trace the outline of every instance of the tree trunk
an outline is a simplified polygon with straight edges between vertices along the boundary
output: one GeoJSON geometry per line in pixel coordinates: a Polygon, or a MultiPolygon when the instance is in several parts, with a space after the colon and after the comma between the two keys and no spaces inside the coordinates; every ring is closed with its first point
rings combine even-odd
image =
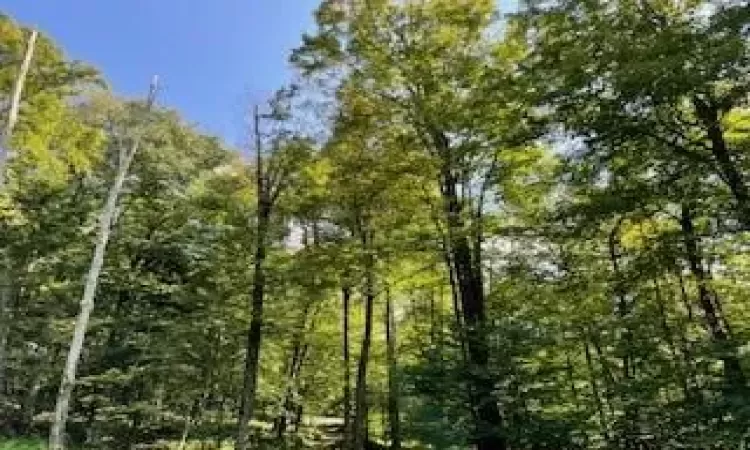
{"type": "Polygon", "coordinates": [[[750,192],[745,182],[744,177],[738,165],[733,159],[727,146],[722,127],[719,108],[707,101],[694,98],[694,104],[697,116],[704,124],[707,137],[711,144],[710,148],[720,174],[735,199],[738,213],[738,220],[746,230],[750,230],[750,192]]]}
{"type": "Polygon", "coordinates": [[[249,423],[253,416],[254,404],[256,395],[262,336],[264,302],[265,290],[265,262],[267,254],[267,240],[272,210],[272,205],[270,188],[267,184],[266,175],[264,171],[261,147],[260,128],[260,115],[257,106],[254,112],[254,128],[256,143],[257,161],[256,159],[257,207],[256,247],[255,255],[253,287],[251,297],[251,304],[252,310],[251,321],[247,334],[245,367],[236,442],[236,450],[247,450],[249,446],[249,423]]]}
{"type": "Polygon", "coordinates": [[[14,128],[17,123],[24,86],[30,68],[34,53],[38,34],[37,30],[32,30],[28,40],[25,55],[16,78],[9,108],[7,120],[0,145],[0,190],[6,185],[6,166],[10,157],[11,147],[11,141],[14,128]]]}
{"type": "Polygon", "coordinates": [[[399,382],[397,372],[397,333],[391,296],[390,291],[386,291],[386,307],[385,322],[387,349],[388,379],[388,422],[390,429],[391,450],[401,450],[400,414],[399,401],[400,395],[399,382]]]}
{"type": "MultiPolygon", "coordinates": [[[[119,197],[131,165],[140,145],[142,135],[138,132],[130,149],[121,149],[118,171],[99,219],[99,229],[96,244],[84,287],[84,291],[80,304],[80,310],[75,325],[58,394],[49,440],[49,450],[63,450],[65,446],[65,430],[71,397],[76,380],[77,367],[82,353],[84,341],[90,317],[94,307],[95,296],[107,246],[116,214],[119,197]]],[[[155,76],[146,104],[146,112],[150,110],[153,105],[157,91],[157,79],[155,76]]]]}
{"type": "Polygon", "coordinates": [[[187,446],[189,435],[192,428],[196,422],[202,405],[200,400],[196,400],[193,405],[189,413],[185,419],[183,430],[179,444],[177,450],[185,450],[187,446]]]}
{"type": "Polygon", "coordinates": [[[353,426],[353,432],[354,450],[364,450],[367,439],[368,411],[367,388],[367,376],[373,324],[374,292],[374,258],[370,251],[371,240],[366,231],[362,231],[362,240],[363,248],[367,253],[365,257],[365,284],[364,288],[365,304],[365,325],[358,365],[355,395],[355,414],[353,426]]]}
{"type": "Polygon", "coordinates": [[[299,402],[295,407],[292,423],[293,428],[295,433],[299,433],[301,426],[303,422],[304,410],[304,402],[299,402]]]}
{"type": "Polygon", "coordinates": [[[429,296],[428,300],[429,304],[430,328],[429,326],[430,334],[430,342],[431,346],[437,346],[437,329],[438,331],[437,320],[435,291],[434,288],[429,290],[429,296]]]}
{"type": "MultiPolygon", "coordinates": [[[[448,238],[450,243],[451,259],[461,304],[463,324],[463,338],[466,343],[468,370],[469,397],[475,420],[475,442],[478,450],[504,450],[508,448],[508,444],[502,432],[503,420],[498,403],[489,365],[489,348],[486,335],[485,301],[481,275],[475,261],[462,216],[463,209],[457,191],[457,179],[453,173],[449,161],[444,161],[441,178],[441,191],[445,207],[448,238]]],[[[435,138],[447,159],[450,150],[445,136],[439,135],[435,138]]]]}
{"type": "MultiPolygon", "coordinates": [[[[582,399],[576,384],[575,369],[570,354],[566,352],[566,370],[569,386],[571,392],[572,398],[578,412],[582,413],[586,413],[586,406],[582,399]]],[[[588,433],[582,430],[581,434],[584,442],[584,448],[590,448],[589,437],[588,433]]]]}
{"type": "MultiPolygon", "coordinates": [[[[621,256],[619,238],[620,220],[610,233],[608,243],[610,261],[612,266],[613,282],[613,289],[616,300],[616,315],[622,329],[622,335],[625,342],[625,348],[621,358],[623,369],[622,379],[626,390],[632,389],[631,384],[635,375],[635,363],[632,353],[634,346],[633,333],[630,322],[630,316],[633,306],[627,297],[627,291],[624,278],[621,271],[620,262],[621,256]]],[[[625,449],[638,448],[640,439],[640,425],[638,421],[638,413],[636,405],[627,398],[622,398],[624,406],[624,425],[621,438],[625,449]]]]}
{"type": "Polygon", "coordinates": [[[692,397],[690,389],[690,379],[688,365],[688,356],[681,352],[675,338],[675,333],[669,323],[667,307],[666,303],[662,295],[662,291],[661,287],[656,279],[654,279],[654,290],[655,298],[659,311],[661,327],[664,341],[666,342],[675,363],[675,380],[679,383],[684,395],[685,399],[689,399],[692,397]]]}
{"type": "Polygon", "coordinates": [[[245,371],[240,410],[240,416],[238,426],[237,450],[247,450],[249,445],[249,422],[253,416],[254,402],[257,389],[257,383],[262,335],[265,282],[264,264],[266,256],[265,239],[268,218],[266,213],[262,213],[262,217],[259,217],[258,226],[258,245],[255,256],[253,289],[252,294],[252,314],[250,326],[247,335],[245,371]]]}
{"type": "Polygon", "coordinates": [[[605,354],[600,337],[594,330],[588,330],[588,338],[592,345],[599,363],[604,381],[604,385],[602,388],[610,416],[614,418],[617,414],[614,403],[615,398],[614,397],[617,391],[615,376],[612,368],[605,354]]]}
{"type": "Polygon", "coordinates": [[[633,334],[629,322],[629,318],[632,307],[627,298],[627,290],[625,286],[623,277],[621,273],[620,262],[621,255],[619,251],[619,222],[609,235],[608,245],[610,261],[612,266],[613,282],[613,289],[616,299],[616,314],[622,328],[626,347],[625,353],[622,355],[623,373],[623,379],[630,380],[633,376],[633,363],[631,355],[631,351],[633,348],[633,334]]]}
{"type": "Polygon", "coordinates": [[[224,440],[224,427],[225,405],[226,398],[222,395],[219,401],[217,422],[218,426],[216,427],[215,444],[217,449],[222,449],[224,440]]]}
{"type": "Polygon", "coordinates": [[[121,191],[127,169],[123,167],[119,172],[115,182],[110,191],[106,205],[100,219],[99,235],[86,281],[83,297],[80,303],[80,311],[76,321],[75,327],[59,391],[49,442],[50,450],[62,450],[65,446],[65,428],[71,395],[75,384],[77,367],[82,352],[85,335],[92,310],[94,306],[94,299],[102,266],[107,244],[110,236],[112,222],[115,212],[117,200],[121,191]]]}
{"type": "Polygon", "coordinates": [[[584,343],[584,351],[587,367],[589,373],[592,395],[597,411],[599,419],[602,435],[605,441],[608,445],[612,443],[611,437],[610,437],[607,414],[604,407],[604,403],[601,396],[596,371],[594,367],[593,360],[589,344],[586,340],[584,343]]]}
{"type": "Polygon", "coordinates": [[[309,347],[304,342],[304,336],[307,331],[307,326],[309,306],[304,310],[302,322],[294,337],[292,347],[292,352],[286,372],[287,378],[287,383],[281,403],[281,410],[274,424],[276,438],[280,440],[286,432],[290,421],[290,416],[292,416],[297,408],[297,387],[298,381],[307,353],[309,347]]]}
{"type": "Polygon", "coordinates": [[[698,298],[710,336],[717,348],[724,367],[724,375],[727,387],[736,393],[746,394],[747,386],[747,381],[737,354],[737,349],[729,335],[725,320],[721,317],[718,306],[720,299],[710,286],[708,277],[703,266],[699,240],[695,232],[691,210],[689,206],[683,205],[680,223],[682,229],[685,248],[685,253],[691,273],[696,281],[698,289],[698,298]]]}
{"type": "Polygon", "coordinates": [[[351,295],[351,289],[347,286],[343,286],[342,291],[343,309],[342,313],[343,317],[343,355],[344,375],[343,398],[344,429],[343,438],[344,448],[350,448],[351,440],[351,381],[349,339],[349,314],[351,295]]]}

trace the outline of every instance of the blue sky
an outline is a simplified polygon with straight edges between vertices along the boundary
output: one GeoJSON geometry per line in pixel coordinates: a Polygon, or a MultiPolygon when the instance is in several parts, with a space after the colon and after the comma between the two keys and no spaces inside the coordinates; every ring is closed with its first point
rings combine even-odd
{"type": "Polygon", "coordinates": [[[302,32],[312,28],[312,12],[320,0],[1,0],[0,9],[24,24],[34,26],[54,38],[71,58],[85,61],[99,68],[118,95],[144,95],[152,74],[159,74],[163,83],[162,103],[180,110],[188,121],[201,125],[201,129],[223,137],[231,144],[243,143],[243,115],[248,105],[265,99],[291,77],[287,62],[289,51],[299,44],[302,32]]]}

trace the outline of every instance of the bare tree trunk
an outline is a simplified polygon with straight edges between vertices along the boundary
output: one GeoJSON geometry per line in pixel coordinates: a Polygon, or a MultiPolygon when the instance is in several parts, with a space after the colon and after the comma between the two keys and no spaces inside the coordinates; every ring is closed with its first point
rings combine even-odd
{"type": "Polygon", "coordinates": [[[365,266],[365,284],[364,288],[365,302],[365,326],[358,366],[355,396],[355,414],[353,426],[354,450],[364,450],[367,439],[368,411],[367,388],[367,376],[373,324],[374,292],[374,258],[370,251],[371,245],[371,236],[368,236],[368,231],[362,230],[362,239],[363,249],[367,252],[365,266]]]}
{"type": "MultiPolygon", "coordinates": [[[[65,446],[65,430],[71,397],[76,380],[77,368],[81,355],[88,324],[94,305],[95,296],[107,246],[115,219],[118,201],[131,165],[140,145],[142,134],[138,131],[129,150],[121,147],[118,171],[100,216],[98,236],[90,266],[86,279],[83,295],[80,304],[80,310],[76,322],[61,382],[49,438],[49,450],[63,450],[65,446]]],[[[155,76],[146,104],[146,112],[150,110],[153,105],[157,91],[157,79],[155,76]]]]}
{"type": "MultiPolygon", "coordinates": [[[[0,143],[0,191],[4,190],[6,183],[6,168],[10,153],[12,136],[18,117],[23,90],[33,57],[38,32],[33,29],[28,40],[25,55],[16,78],[4,131],[0,143]]],[[[5,375],[7,363],[7,350],[11,319],[10,314],[10,306],[12,295],[12,263],[6,248],[2,256],[2,267],[0,267],[0,401],[4,397],[6,390],[6,379],[5,375]]]]}
{"type": "Polygon", "coordinates": [[[252,316],[247,335],[245,368],[236,442],[236,450],[247,450],[249,446],[249,422],[252,418],[256,393],[262,339],[263,315],[265,291],[265,262],[267,254],[267,238],[272,210],[271,192],[267,182],[263,164],[260,131],[260,115],[257,105],[254,111],[254,128],[257,157],[256,163],[257,201],[257,221],[253,287],[251,297],[252,316]]]}
{"type": "Polygon", "coordinates": [[[342,288],[343,312],[343,355],[344,375],[343,398],[343,408],[344,420],[343,441],[345,450],[350,448],[351,441],[351,380],[349,338],[349,315],[351,295],[351,290],[347,285],[342,288]]]}
{"type": "Polygon", "coordinates": [[[4,131],[2,142],[0,142],[0,189],[4,188],[6,181],[6,168],[7,162],[10,157],[11,140],[14,128],[17,123],[24,86],[31,64],[35,50],[35,46],[38,34],[37,30],[32,30],[28,40],[25,55],[16,78],[4,131]]]}
{"type": "Polygon", "coordinates": [[[399,399],[400,395],[399,382],[397,375],[397,340],[395,320],[390,290],[386,291],[386,310],[385,321],[387,349],[388,377],[388,423],[390,427],[391,450],[400,450],[402,445],[401,443],[400,418],[399,399]]]}

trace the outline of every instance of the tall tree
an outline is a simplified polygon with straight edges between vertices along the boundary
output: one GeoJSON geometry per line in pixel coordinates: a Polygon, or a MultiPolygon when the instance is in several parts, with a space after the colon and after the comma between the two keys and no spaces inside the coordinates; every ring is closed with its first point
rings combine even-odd
{"type": "Polygon", "coordinates": [[[494,58],[484,33],[493,26],[494,4],[483,0],[455,6],[452,2],[431,1],[397,6],[386,2],[367,2],[344,14],[338,4],[324,2],[319,14],[320,34],[295,54],[295,60],[304,70],[315,71],[322,66],[343,65],[353,72],[339,96],[356,95],[359,102],[372,105],[366,115],[377,109],[391,111],[391,116],[382,121],[400,121],[402,138],[419,151],[415,160],[426,164],[432,171],[421,174],[439,189],[441,208],[440,220],[446,230],[448,258],[462,315],[462,334],[468,353],[467,375],[472,381],[468,391],[474,413],[477,442],[480,448],[506,448],[506,442],[502,435],[503,423],[490,369],[490,352],[485,335],[487,318],[482,268],[484,210],[492,200],[487,188],[497,180],[499,168],[497,159],[502,147],[517,147],[529,136],[524,102],[509,102],[498,95],[504,82],[509,83],[507,93],[514,92],[512,61],[521,54],[519,43],[505,45],[494,58]],[[502,124],[489,127],[481,126],[494,120],[502,124]],[[496,105],[513,105],[500,113],[496,105]]]}
{"type": "MultiPolygon", "coordinates": [[[[75,401],[68,399],[66,439],[70,447],[128,449],[142,446],[221,447],[228,438],[245,447],[326,448],[403,447],[521,449],[742,448],[747,441],[747,353],[750,317],[746,288],[750,275],[746,212],[750,115],[747,100],[749,10],[744,3],[701,0],[566,0],[522,3],[520,13],[502,17],[494,0],[356,1],[322,0],[315,14],[316,28],[291,55],[301,77],[271,101],[269,115],[254,111],[253,157],[245,160],[163,107],[144,115],[144,103],[114,100],[92,84],[96,72],[68,60],[47,36],[39,35],[20,104],[0,207],[0,240],[13,284],[5,322],[7,367],[0,407],[0,435],[32,437],[54,414],[63,360],[80,302],[81,274],[92,269],[89,240],[109,233],[95,288],[96,314],[90,314],[74,371],[75,401]],[[110,228],[103,227],[102,197],[108,195],[137,134],[143,138],[125,178],[110,228]]],[[[0,108],[11,106],[19,68],[27,52],[29,30],[0,15],[0,108]]]]}
{"type": "MultiPolygon", "coordinates": [[[[65,431],[72,393],[76,382],[77,367],[83,350],[84,341],[93,307],[106,250],[117,214],[118,204],[130,168],[142,142],[143,129],[131,130],[130,146],[120,145],[118,149],[116,173],[100,215],[97,239],[84,287],[84,292],[80,303],[80,307],[68,353],[59,391],[49,438],[49,448],[56,450],[63,450],[66,444],[65,431]]],[[[143,112],[137,120],[147,120],[156,99],[158,87],[158,80],[155,76],[143,108],[143,112]]]]}
{"type": "Polygon", "coordinates": [[[261,120],[265,118],[281,121],[289,114],[287,108],[294,90],[281,90],[271,104],[272,110],[270,115],[261,115],[257,106],[254,110],[253,118],[254,124],[253,132],[256,156],[255,165],[256,188],[255,247],[253,267],[253,282],[251,296],[251,319],[246,338],[246,354],[242,394],[241,392],[236,445],[238,449],[245,450],[250,446],[249,421],[252,419],[257,388],[262,337],[266,283],[266,262],[274,210],[281,195],[288,190],[299,168],[303,165],[309,149],[309,142],[299,137],[289,135],[283,129],[271,140],[271,148],[268,153],[264,148],[264,139],[261,128],[261,120]]]}

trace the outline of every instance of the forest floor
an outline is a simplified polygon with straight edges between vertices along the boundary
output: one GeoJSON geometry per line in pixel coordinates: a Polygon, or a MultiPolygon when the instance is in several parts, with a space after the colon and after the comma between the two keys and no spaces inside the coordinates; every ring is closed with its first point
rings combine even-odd
{"type": "MultiPolygon", "coordinates": [[[[2,440],[0,437],[0,450],[47,450],[47,445],[43,440],[33,439],[22,439],[2,440]]],[[[196,450],[209,448],[213,450],[216,450],[216,446],[208,447],[203,443],[196,441],[188,443],[184,448],[184,450],[196,450]]],[[[165,444],[162,448],[165,450],[170,450],[179,448],[179,442],[165,444]]],[[[232,450],[232,445],[228,443],[223,446],[221,450],[232,450]]]]}
{"type": "Polygon", "coordinates": [[[0,450],[43,450],[45,447],[43,441],[30,439],[20,439],[4,440],[0,437],[0,450]]]}
{"type": "MultiPolygon", "coordinates": [[[[231,450],[234,448],[230,441],[222,445],[221,449],[217,448],[215,441],[195,441],[190,441],[183,447],[180,446],[180,442],[163,442],[156,446],[148,446],[149,450],[176,450],[181,448],[183,450],[231,450]]],[[[5,440],[0,436],[0,450],[46,450],[47,446],[45,441],[40,439],[11,439],[5,440]]],[[[284,449],[289,450],[313,450],[331,448],[330,443],[313,443],[309,442],[306,444],[289,445],[280,447],[280,443],[276,442],[258,448],[278,450],[284,449]]],[[[379,444],[371,443],[373,449],[381,448],[379,444]]],[[[80,450],[76,449],[71,448],[71,450],[80,450]]]]}

